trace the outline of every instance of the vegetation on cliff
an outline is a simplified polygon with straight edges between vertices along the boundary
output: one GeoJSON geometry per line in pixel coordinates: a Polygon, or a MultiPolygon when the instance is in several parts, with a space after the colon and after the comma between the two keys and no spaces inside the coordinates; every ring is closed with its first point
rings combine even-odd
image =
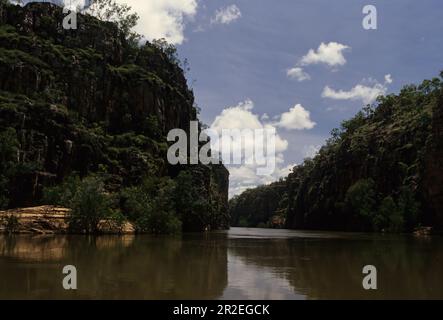
{"type": "Polygon", "coordinates": [[[305,160],[303,164],[296,166],[288,177],[280,182],[250,190],[230,201],[230,210],[234,225],[256,226],[265,224],[272,225],[272,219],[278,217],[285,220],[285,227],[299,229],[320,229],[358,231],[376,231],[397,232],[410,231],[419,226],[432,226],[436,229],[443,229],[442,207],[443,203],[443,154],[441,150],[443,133],[443,72],[440,78],[428,79],[418,86],[412,85],[404,87],[398,95],[390,95],[379,98],[377,105],[366,107],[351,119],[343,122],[340,128],[332,131],[331,137],[314,158],[305,160]]]}
{"type": "Polygon", "coordinates": [[[34,3],[23,7],[11,5],[1,0],[0,5],[0,209],[38,205],[49,199],[55,204],[66,205],[73,209],[73,225],[86,232],[95,232],[99,219],[112,217],[135,219],[139,231],[160,233],[181,230],[197,230],[225,228],[229,225],[227,207],[228,173],[224,166],[171,167],[167,162],[167,132],[173,128],[189,129],[189,122],[197,119],[193,93],[189,88],[173,48],[161,41],[137,45],[126,29],[120,29],[116,23],[102,21],[89,15],[78,15],[78,30],[66,30],[62,29],[63,13],[61,8],[50,4],[34,3]]]}

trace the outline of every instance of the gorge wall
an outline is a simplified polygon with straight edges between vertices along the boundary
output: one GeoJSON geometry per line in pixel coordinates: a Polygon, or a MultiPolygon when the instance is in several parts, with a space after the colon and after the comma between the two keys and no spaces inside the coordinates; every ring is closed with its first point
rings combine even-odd
{"type": "Polygon", "coordinates": [[[313,159],[307,159],[303,164],[296,166],[288,177],[279,183],[247,191],[230,202],[231,215],[237,219],[234,224],[245,218],[247,226],[255,226],[259,223],[270,224],[271,219],[278,217],[285,220],[286,227],[296,229],[314,229],[356,231],[378,231],[397,232],[410,231],[422,226],[430,226],[439,231],[443,230],[442,212],[443,208],[443,72],[440,77],[425,81],[419,85],[410,85],[403,88],[399,94],[380,97],[376,105],[366,107],[352,119],[343,122],[341,128],[332,131],[332,136],[313,159]],[[280,205],[272,207],[272,212],[264,212],[259,205],[265,196],[270,196],[278,185],[284,185],[284,192],[277,193],[273,202],[280,205]],[[260,217],[259,221],[250,217],[260,217]]]}
{"type": "Polygon", "coordinates": [[[183,71],[175,57],[171,57],[160,47],[149,43],[139,46],[128,40],[115,24],[101,21],[86,15],[78,15],[78,30],[64,30],[62,24],[64,15],[61,8],[50,4],[30,4],[24,7],[8,5],[0,1],[0,139],[2,143],[0,173],[1,206],[8,208],[40,204],[45,186],[62,183],[72,172],[83,176],[99,173],[104,177],[108,191],[113,192],[125,187],[139,184],[144,178],[169,176],[174,179],[181,171],[201,172],[193,177],[193,183],[201,192],[200,196],[209,199],[215,211],[210,221],[198,221],[189,229],[224,228],[229,226],[227,207],[228,197],[228,171],[221,165],[186,167],[173,167],[168,164],[166,154],[168,146],[166,139],[167,132],[175,127],[189,131],[189,122],[197,119],[193,93],[188,87],[183,71]]]}

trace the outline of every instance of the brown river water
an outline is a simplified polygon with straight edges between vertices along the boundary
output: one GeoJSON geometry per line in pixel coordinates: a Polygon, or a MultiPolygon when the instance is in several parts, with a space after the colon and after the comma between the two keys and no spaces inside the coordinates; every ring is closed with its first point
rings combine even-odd
{"type": "Polygon", "coordinates": [[[443,299],[443,237],[418,238],[408,235],[386,235],[258,229],[233,228],[229,231],[166,237],[140,236],[102,236],[98,237],[78,236],[0,236],[0,299],[243,299],[443,299]],[[74,291],[63,290],[62,282],[64,277],[62,270],[65,265],[74,265],[77,270],[78,288],[74,291]],[[377,269],[377,290],[365,291],[362,285],[363,277],[362,270],[365,265],[374,265],[377,269]]]}

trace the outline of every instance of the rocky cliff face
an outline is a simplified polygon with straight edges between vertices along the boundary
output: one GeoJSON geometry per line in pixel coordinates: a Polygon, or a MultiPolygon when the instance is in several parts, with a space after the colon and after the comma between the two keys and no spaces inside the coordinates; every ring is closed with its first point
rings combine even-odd
{"type": "Polygon", "coordinates": [[[376,109],[364,111],[351,120],[344,122],[340,132],[328,142],[316,158],[295,169],[288,179],[288,187],[290,200],[287,225],[293,228],[353,230],[362,231],[410,231],[421,225],[428,225],[440,230],[443,226],[440,219],[442,198],[441,169],[441,102],[441,80],[436,78],[416,86],[409,86],[404,88],[399,95],[393,95],[383,98],[376,109]]]}
{"type": "MultiPolygon", "coordinates": [[[[426,80],[421,84],[406,86],[399,94],[380,98],[377,106],[365,108],[352,119],[343,122],[341,128],[332,131],[332,136],[317,156],[296,167],[283,183],[285,191],[281,197],[281,202],[272,214],[277,215],[284,212],[286,216],[286,227],[296,229],[316,229],[358,231],[387,231],[394,232],[411,231],[420,226],[430,226],[439,231],[443,230],[443,108],[443,72],[438,79],[426,80]]],[[[230,202],[231,215],[244,218],[257,224],[256,217],[269,216],[264,209],[238,205],[251,198],[255,203],[261,203],[274,186],[270,185],[246,192],[230,202]]]]}
{"type": "MultiPolygon", "coordinates": [[[[10,182],[3,181],[3,195],[11,207],[34,205],[41,200],[43,186],[61,182],[74,171],[83,176],[98,172],[105,174],[108,188],[112,191],[124,186],[137,185],[145,176],[176,176],[181,169],[171,168],[166,161],[167,144],[165,138],[168,131],[174,128],[189,129],[189,121],[197,119],[193,93],[188,87],[182,69],[160,48],[148,43],[140,48],[127,40],[114,24],[103,22],[89,16],[78,15],[78,30],[66,30],[62,28],[63,14],[61,8],[50,4],[31,4],[23,7],[0,4],[0,129],[4,141],[10,141],[11,150],[3,150],[4,165],[1,169],[10,182]]],[[[205,166],[206,174],[215,183],[209,184],[201,180],[195,182],[203,186],[207,195],[217,192],[221,218],[227,214],[227,184],[228,174],[223,166],[205,166]]],[[[213,227],[228,225],[223,219],[222,223],[213,227]]]]}

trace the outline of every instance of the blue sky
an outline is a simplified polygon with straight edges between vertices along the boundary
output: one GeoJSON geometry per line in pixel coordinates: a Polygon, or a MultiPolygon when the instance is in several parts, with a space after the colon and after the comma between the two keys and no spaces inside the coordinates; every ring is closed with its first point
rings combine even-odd
{"type": "Polygon", "coordinates": [[[202,110],[200,118],[210,126],[216,118],[225,117],[225,124],[237,116],[248,115],[244,120],[246,127],[251,119],[273,124],[277,128],[279,137],[288,144],[280,150],[278,172],[271,177],[253,179],[251,172],[231,169],[232,193],[237,193],[246,188],[262,183],[267,183],[287,174],[290,166],[300,163],[328,138],[331,130],[360,110],[368,100],[362,93],[374,92],[396,93],[403,86],[437,76],[443,68],[443,18],[443,2],[439,0],[277,0],[116,0],[129,4],[141,17],[137,31],[150,39],[164,37],[177,46],[181,59],[187,58],[191,69],[187,76],[190,84],[194,90],[197,103],[202,110]],[[362,26],[363,15],[362,10],[365,5],[373,5],[377,8],[378,30],[365,30],[362,26]],[[309,75],[309,80],[300,81],[287,75],[288,70],[297,67],[309,75]],[[325,57],[318,49],[322,43],[330,49],[325,57]],[[282,125],[282,116],[285,112],[292,123],[282,125]],[[260,119],[263,114],[268,114],[269,120],[260,119]],[[333,51],[332,47],[346,48],[333,51]],[[328,87],[330,94],[323,94],[328,87]],[[297,104],[299,109],[290,111],[297,104]],[[311,60],[308,53],[311,49],[311,60]]]}
{"type": "Polygon", "coordinates": [[[246,99],[251,99],[255,105],[254,112],[258,114],[267,113],[272,117],[286,111],[298,102],[311,112],[311,119],[318,124],[312,130],[292,131],[282,131],[281,135],[288,139],[290,145],[284,160],[291,162],[299,162],[303,159],[302,146],[321,144],[329,136],[329,132],[343,120],[352,116],[363,106],[363,102],[325,99],[321,95],[325,85],[336,89],[349,90],[366,78],[373,78],[383,83],[385,74],[392,74],[393,83],[387,86],[389,92],[398,92],[403,85],[434,77],[443,69],[443,38],[441,34],[443,27],[443,2],[438,0],[410,1],[406,0],[370,1],[342,0],[338,1],[320,0],[281,0],[277,1],[263,0],[236,0],[232,1],[204,1],[195,17],[195,21],[187,26],[185,34],[186,40],[179,48],[180,56],[189,59],[191,71],[188,75],[194,89],[198,105],[202,108],[201,119],[210,124],[223,108],[236,105],[246,99]],[[311,81],[300,82],[287,78],[286,71],[311,49],[316,49],[321,43],[337,42],[351,47],[345,54],[347,63],[336,71],[319,64],[308,67],[311,81]],[[242,17],[228,25],[209,25],[210,18],[216,10],[234,3],[241,11],[242,17]],[[378,30],[364,30],[362,26],[362,8],[368,4],[376,5],[378,15],[378,30]],[[205,31],[195,32],[201,25],[205,31]]]}
{"type": "Polygon", "coordinates": [[[441,34],[443,27],[443,2],[439,0],[392,0],[374,1],[342,0],[338,1],[320,0],[239,0],[223,1],[200,1],[197,13],[192,22],[187,24],[185,31],[185,41],[178,46],[180,56],[189,60],[191,71],[187,74],[195,93],[197,103],[202,109],[201,118],[209,125],[223,109],[250,98],[254,103],[253,113],[260,115],[267,113],[271,118],[287,111],[296,104],[300,104],[310,112],[310,117],[317,125],[311,130],[279,130],[279,134],[288,141],[288,147],[284,154],[285,165],[300,163],[312,148],[323,144],[332,129],[339,126],[342,121],[353,116],[365,103],[360,100],[337,100],[321,97],[326,85],[335,90],[349,91],[360,83],[372,86],[377,82],[389,93],[397,93],[405,84],[418,83],[427,78],[435,77],[443,68],[443,38],[441,34]],[[287,76],[287,70],[295,66],[310,49],[316,50],[321,43],[337,42],[351,48],[342,51],[347,63],[333,68],[323,64],[315,64],[302,68],[310,74],[311,80],[300,82],[287,76]],[[235,4],[241,12],[241,17],[229,24],[210,24],[216,10],[235,4]],[[377,6],[378,30],[366,30],[362,27],[363,7],[369,4],[377,6]],[[386,83],[384,77],[389,74],[392,78],[392,83],[386,83]]]}

